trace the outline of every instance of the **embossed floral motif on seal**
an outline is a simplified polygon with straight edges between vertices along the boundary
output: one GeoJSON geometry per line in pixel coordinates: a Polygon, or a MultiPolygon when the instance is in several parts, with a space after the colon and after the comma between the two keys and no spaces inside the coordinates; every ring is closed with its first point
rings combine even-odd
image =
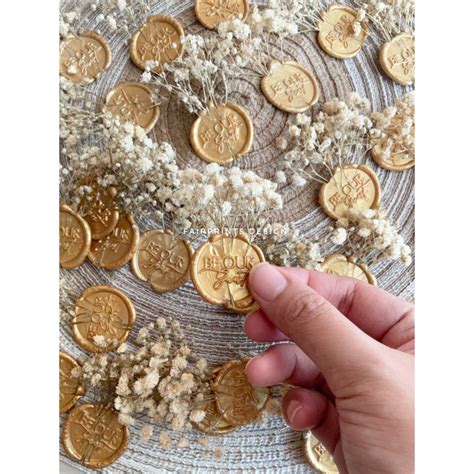
{"type": "Polygon", "coordinates": [[[231,20],[239,17],[243,20],[245,20],[249,13],[249,7],[248,0],[195,0],[195,11],[198,21],[205,27],[209,29],[215,29],[221,22],[231,20]]]}

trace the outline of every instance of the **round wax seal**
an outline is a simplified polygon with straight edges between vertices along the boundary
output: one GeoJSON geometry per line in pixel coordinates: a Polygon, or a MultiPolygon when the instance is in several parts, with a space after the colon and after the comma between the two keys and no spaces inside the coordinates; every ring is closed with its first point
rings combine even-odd
{"type": "Polygon", "coordinates": [[[77,361],[72,357],[64,352],[60,352],[59,362],[60,378],[59,403],[60,413],[64,413],[71,409],[81,397],[85,393],[83,387],[81,386],[78,378],[72,375],[73,369],[77,369],[80,367],[77,361]]]}
{"type": "Polygon", "coordinates": [[[356,262],[350,257],[340,254],[334,254],[329,256],[321,263],[320,268],[321,271],[327,273],[347,277],[354,278],[367,283],[377,286],[377,282],[375,276],[371,273],[366,265],[356,262]]]}
{"type": "Polygon", "coordinates": [[[60,263],[63,268],[68,269],[76,268],[82,264],[86,257],[89,251],[91,243],[91,231],[86,221],[81,216],[66,205],[60,205],[60,234],[59,238],[60,246],[60,263]]]}
{"type": "Polygon", "coordinates": [[[198,20],[203,26],[209,29],[215,29],[221,22],[231,20],[235,18],[240,18],[245,21],[249,13],[249,7],[248,0],[195,0],[195,13],[198,20]]]}
{"type": "Polygon", "coordinates": [[[325,474],[338,474],[339,472],[332,456],[311,432],[308,432],[304,437],[304,442],[303,449],[308,462],[318,473],[325,474]]]}
{"type": "Polygon", "coordinates": [[[380,61],[383,71],[394,81],[402,85],[413,85],[415,78],[415,40],[413,36],[407,33],[401,33],[391,41],[383,45],[380,51],[380,61]]]}

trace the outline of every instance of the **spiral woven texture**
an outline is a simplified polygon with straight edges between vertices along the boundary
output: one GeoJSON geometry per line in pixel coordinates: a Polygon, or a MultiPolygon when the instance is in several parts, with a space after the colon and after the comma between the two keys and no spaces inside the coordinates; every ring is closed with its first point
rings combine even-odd
{"type": "MultiPolygon", "coordinates": [[[[241,428],[223,437],[209,438],[209,449],[198,444],[199,433],[189,433],[190,446],[185,449],[162,449],[156,438],[162,427],[157,426],[152,441],[140,441],[139,431],[143,424],[139,423],[130,429],[130,444],[124,455],[113,465],[100,471],[110,473],[160,473],[164,472],[197,473],[230,472],[292,473],[313,472],[305,460],[302,448],[302,435],[287,428],[279,415],[273,415],[263,424],[256,424],[241,428]],[[211,453],[219,447],[224,455],[218,458],[211,453]]],[[[229,359],[258,352],[264,347],[247,339],[242,330],[242,317],[203,302],[190,282],[173,293],[158,295],[145,283],[135,278],[127,266],[113,272],[102,270],[87,262],[76,270],[60,272],[79,295],[88,286],[100,284],[115,286],[130,297],[137,311],[137,322],[131,337],[144,325],[155,320],[158,315],[179,320],[196,353],[207,358],[211,367],[218,366],[229,359]]],[[[374,110],[381,110],[406,93],[408,88],[399,86],[383,75],[378,62],[378,44],[372,36],[368,38],[359,54],[353,59],[343,61],[330,57],[318,47],[314,33],[300,36],[286,41],[283,48],[287,58],[299,62],[315,74],[320,84],[321,96],[312,113],[317,113],[319,104],[335,97],[343,98],[353,90],[370,100],[374,110]]],[[[276,169],[281,168],[282,154],[275,146],[275,140],[285,130],[289,115],[274,108],[261,93],[258,78],[241,76],[230,83],[231,99],[249,110],[255,129],[255,140],[251,151],[235,163],[242,168],[254,170],[263,177],[272,178],[276,169]]],[[[392,172],[379,168],[368,155],[363,159],[378,175],[382,188],[382,202],[389,215],[400,227],[400,231],[410,246],[414,247],[414,171],[392,172]]],[[[174,98],[161,104],[161,115],[155,130],[157,140],[167,141],[176,149],[179,166],[203,167],[204,163],[193,152],[188,139],[194,117],[174,98]]],[[[316,204],[317,184],[308,184],[303,190],[289,191],[284,208],[275,219],[281,222],[295,222],[306,238],[316,238],[322,235],[330,221],[316,204]]],[[[139,81],[141,72],[130,61],[126,44],[116,35],[103,32],[113,51],[112,66],[89,88],[101,96],[122,81],[139,81]]],[[[381,288],[408,300],[414,300],[414,268],[407,269],[399,262],[386,262],[372,268],[381,288]]],[[[182,23],[187,33],[201,33],[205,29],[196,21],[192,0],[169,0],[157,2],[152,12],[176,16],[182,23]]],[[[74,341],[69,328],[62,325],[60,331],[60,348],[75,357],[85,355],[74,341]]],[[[141,232],[158,227],[157,223],[144,219],[139,222],[141,232]]],[[[61,460],[85,472],[90,471],[67,458],[61,445],[61,460]]],[[[174,442],[182,435],[170,433],[174,442]]],[[[67,1],[64,5],[66,12],[72,3],[67,1]]]]}

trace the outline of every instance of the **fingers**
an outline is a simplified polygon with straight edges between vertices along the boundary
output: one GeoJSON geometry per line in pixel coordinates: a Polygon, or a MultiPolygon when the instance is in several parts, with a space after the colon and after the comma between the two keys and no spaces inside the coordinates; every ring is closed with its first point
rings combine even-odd
{"type": "Polygon", "coordinates": [[[268,319],[263,311],[259,310],[248,315],[245,320],[244,325],[244,329],[248,337],[258,342],[272,342],[287,341],[289,338],[285,335],[268,319]]]}
{"type": "Polygon", "coordinates": [[[293,344],[279,344],[272,347],[259,356],[255,357],[249,361],[246,367],[246,372],[250,381],[254,386],[263,387],[286,383],[303,387],[314,388],[317,383],[321,380],[320,372],[316,366],[306,354],[293,344]]]}
{"type": "MultiPolygon", "coordinates": [[[[367,334],[381,342],[392,328],[402,321],[405,326],[410,325],[414,328],[413,305],[388,293],[383,290],[355,279],[342,277],[325,273],[297,268],[280,268],[281,273],[287,277],[294,279],[306,284],[318,292],[322,297],[326,299],[350,320],[367,334]]],[[[392,347],[400,345],[397,338],[390,338],[383,342],[392,347]]]]}
{"type": "Polygon", "coordinates": [[[359,368],[377,359],[376,342],[359,329],[317,292],[306,284],[302,282],[300,277],[286,276],[275,267],[268,264],[260,264],[253,268],[249,280],[249,285],[253,295],[270,321],[300,347],[322,371],[330,387],[334,390],[342,374],[351,375],[359,368]]]}
{"type": "Polygon", "coordinates": [[[335,406],[332,402],[319,392],[302,388],[294,388],[285,395],[282,401],[282,411],[286,421],[292,429],[300,431],[311,429],[315,435],[332,454],[340,438],[339,420],[335,406]]]}

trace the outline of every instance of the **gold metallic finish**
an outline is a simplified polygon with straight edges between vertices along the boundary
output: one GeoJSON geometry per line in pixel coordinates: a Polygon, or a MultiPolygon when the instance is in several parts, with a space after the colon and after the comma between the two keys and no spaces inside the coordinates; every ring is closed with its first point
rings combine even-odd
{"type": "Polygon", "coordinates": [[[269,68],[270,74],[262,78],[261,83],[261,89],[267,100],[277,108],[285,112],[292,113],[301,113],[306,111],[317,102],[320,94],[319,86],[315,77],[312,73],[301,65],[293,61],[289,61],[282,63],[278,61],[272,61],[269,68]]]}
{"type": "Polygon", "coordinates": [[[364,263],[357,262],[351,257],[347,257],[341,254],[334,254],[329,256],[321,263],[320,268],[321,271],[329,274],[353,278],[375,286],[377,286],[377,282],[375,277],[364,263]]]}
{"type": "Polygon", "coordinates": [[[87,288],[76,302],[75,309],[75,316],[72,323],[72,331],[75,340],[84,350],[95,353],[104,353],[114,350],[126,340],[136,320],[135,308],[127,296],[117,289],[106,286],[92,286],[87,288]],[[105,347],[99,346],[94,340],[94,336],[103,336],[106,343],[105,347]]]}
{"type": "Polygon", "coordinates": [[[328,216],[334,219],[338,219],[344,217],[347,209],[355,209],[360,211],[368,209],[376,209],[380,206],[381,192],[380,182],[372,169],[365,165],[352,164],[336,168],[330,181],[321,187],[319,195],[319,203],[328,216]]]}
{"type": "Polygon", "coordinates": [[[380,51],[380,63],[382,68],[386,75],[394,81],[402,85],[412,85],[415,80],[415,38],[411,35],[407,33],[401,33],[389,42],[384,44],[380,51]]]}
{"type": "Polygon", "coordinates": [[[248,0],[195,0],[195,13],[198,20],[205,28],[214,29],[222,22],[231,20],[235,18],[240,18],[245,21],[249,13],[249,7],[248,0]]]}
{"type": "Polygon", "coordinates": [[[81,404],[73,409],[69,414],[62,428],[62,441],[66,454],[73,460],[89,468],[98,469],[111,465],[123,454],[128,444],[128,429],[118,422],[118,413],[114,410],[101,405],[81,404]]]}
{"type": "Polygon", "coordinates": [[[241,426],[256,421],[264,409],[269,397],[269,389],[265,388],[255,388],[249,382],[245,373],[245,369],[248,359],[242,360],[232,360],[223,365],[216,377],[212,387],[216,395],[216,404],[217,410],[221,413],[225,420],[234,426],[241,426]]]}
{"type": "Polygon", "coordinates": [[[64,413],[70,410],[84,394],[85,392],[83,388],[80,384],[79,379],[71,374],[72,370],[80,367],[77,361],[72,357],[66,353],[60,351],[59,364],[60,385],[59,390],[59,407],[60,413],[64,413]]]}
{"type": "Polygon", "coordinates": [[[303,448],[305,456],[309,464],[320,474],[338,474],[339,472],[332,456],[317,439],[311,432],[305,433],[303,448]]]}
{"type": "Polygon", "coordinates": [[[60,248],[60,263],[63,268],[68,269],[76,268],[81,265],[87,256],[91,245],[91,232],[88,224],[80,215],[64,204],[60,206],[60,224],[59,228],[60,232],[59,238],[60,248]]]}
{"type": "Polygon", "coordinates": [[[192,147],[198,156],[204,160],[213,163],[223,164],[232,162],[234,158],[240,157],[248,152],[253,145],[254,131],[252,122],[246,110],[238,105],[233,103],[223,104],[216,106],[209,102],[207,112],[201,112],[200,116],[195,121],[191,129],[190,140],[192,147]]]}
{"type": "Polygon", "coordinates": [[[236,238],[223,234],[211,236],[208,242],[201,245],[194,254],[191,265],[191,277],[196,289],[204,300],[212,304],[225,306],[226,308],[237,312],[246,313],[256,310],[258,307],[248,287],[248,278],[250,271],[255,264],[265,261],[264,255],[258,246],[250,244],[246,236],[239,234],[236,238]]]}
{"type": "Polygon", "coordinates": [[[139,230],[131,214],[122,215],[112,233],[103,239],[96,241],[92,241],[89,254],[89,258],[94,265],[109,270],[115,270],[127,264],[132,258],[138,248],[139,238],[139,230]]]}
{"type": "Polygon", "coordinates": [[[346,59],[354,57],[359,52],[367,34],[367,26],[364,22],[360,32],[357,36],[353,34],[353,24],[357,19],[357,12],[348,6],[333,4],[326,11],[322,13],[322,20],[319,24],[319,30],[317,36],[318,43],[325,52],[331,56],[340,59],[346,59]]]}
{"type": "Polygon", "coordinates": [[[399,145],[395,143],[388,158],[382,158],[382,148],[380,143],[377,143],[371,150],[371,157],[381,167],[390,171],[402,171],[410,169],[415,166],[415,159],[413,155],[407,152],[399,145]]]}
{"type": "Polygon", "coordinates": [[[68,35],[60,44],[60,74],[76,84],[84,85],[95,81],[110,66],[112,55],[110,47],[103,37],[92,31],[88,31],[78,35],[68,35]]]}
{"type": "Polygon", "coordinates": [[[152,70],[159,73],[163,70],[162,65],[167,64],[182,56],[184,49],[183,41],[184,37],[184,30],[181,24],[173,17],[160,15],[155,15],[148,18],[146,23],[135,33],[132,39],[130,47],[130,57],[134,64],[140,69],[145,70],[147,61],[157,61],[159,65],[152,70]]]}
{"type": "Polygon", "coordinates": [[[200,431],[209,435],[221,435],[226,434],[235,430],[235,426],[231,425],[218,411],[216,405],[215,396],[213,393],[209,393],[206,400],[200,402],[195,405],[195,408],[199,410],[203,410],[206,414],[205,418],[199,422],[193,422],[193,425],[200,431]]]}
{"type": "Polygon", "coordinates": [[[153,129],[157,122],[160,114],[160,110],[153,100],[152,92],[146,85],[138,83],[125,82],[120,84],[109,92],[106,97],[106,102],[104,108],[104,112],[109,112],[118,117],[123,122],[130,122],[143,128],[146,134],[153,129]]]}

